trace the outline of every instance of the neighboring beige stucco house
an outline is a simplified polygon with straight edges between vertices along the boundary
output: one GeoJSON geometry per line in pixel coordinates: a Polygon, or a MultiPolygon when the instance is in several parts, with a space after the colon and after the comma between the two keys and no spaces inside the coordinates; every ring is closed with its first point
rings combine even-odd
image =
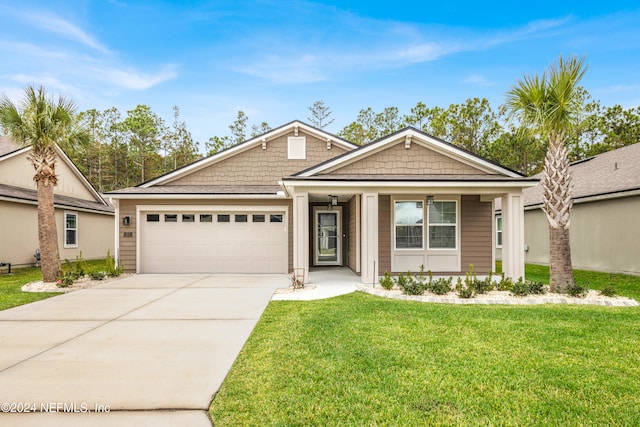
{"type": "MultiPolygon", "coordinates": [[[[57,147],[58,157],[56,168],[58,183],[54,190],[54,198],[60,255],[61,259],[74,260],[81,252],[84,259],[105,258],[108,250],[114,253],[114,208],[104,200],[65,154],[57,147]]],[[[0,136],[0,224],[2,224],[2,234],[0,238],[0,262],[10,263],[14,266],[32,265],[35,261],[34,254],[39,247],[38,237],[37,200],[36,184],[33,180],[33,167],[27,159],[31,147],[21,147],[6,137],[0,136]]]]}
{"type": "Polygon", "coordinates": [[[537,180],[529,178],[412,128],[405,129],[361,147],[299,121],[295,121],[138,186],[108,193],[116,205],[117,253],[126,270],[144,273],[198,272],[203,273],[285,273],[302,268],[306,276],[311,266],[348,266],[367,283],[375,282],[384,271],[397,272],[418,271],[421,265],[435,274],[462,275],[473,263],[477,272],[487,272],[493,268],[493,201],[500,197],[507,208],[503,244],[508,254],[504,268],[511,277],[521,277],[524,272],[522,189],[536,184],[537,180]]]}
{"type": "MultiPolygon", "coordinates": [[[[579,269],[636,274],[640,273],[640,142],[632,145],[598,155],[571,165],[570,170],[573,176],[573,208],[571,214],[570,233],[573,268],[579,269]]],[[[539,185],[524,190],[525,212],[524,218],[525,228],[525,262],[548,265],[549,261],[549,238],[547,221],[542,209],[542,189],[539,185]]],[[[498,247],[496,256],[500,259],[502,250],[498,247]]],[[[497,205],[497,216],[501,214],[497,205]]]]}

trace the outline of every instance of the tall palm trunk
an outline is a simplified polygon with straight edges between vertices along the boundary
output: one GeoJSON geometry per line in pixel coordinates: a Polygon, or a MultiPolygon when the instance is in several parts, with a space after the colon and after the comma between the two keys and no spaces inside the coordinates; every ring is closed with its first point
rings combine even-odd
{"type": "Polygon", "coordinates": [[[549,225],[550,265],[550,287],[552,292],[566,293],[568,287],[574,285],[570,247],[570,236],[569,232],[570,222],[572,179],[569,168],[568,152],[564,143],[565,137],[564,132],[551,131],[549,145],[545,160],[542,182],[544,193],[544,209],[549,225]]]}
{"type": "Polygon", "coordinates": [[[37,185],[38,205],[38,233],[41,257],[41,268],[44,282],[55,282],[61,273],[54,202],[54,187],[58,181],[55,172],[56,151],[51,145],[44,147],[35,147],[29,158],[36,172],[34,176],[37,185]]]}

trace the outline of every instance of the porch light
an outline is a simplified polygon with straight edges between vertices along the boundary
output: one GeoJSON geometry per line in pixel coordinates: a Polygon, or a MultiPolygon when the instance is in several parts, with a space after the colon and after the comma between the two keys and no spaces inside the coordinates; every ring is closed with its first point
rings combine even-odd
{"type": "Polygon", "coordinates": [[[333,206],[337,206],[338,204],[338,196],[330,196],[331,198],[331,205],[333,206]]]}
{"type": "Polygon", "coordinates": [[[434,202],[434,196],[430,195],[429,194],[426,198],[427,204],[428,206],[432,206],[434,202]]]}

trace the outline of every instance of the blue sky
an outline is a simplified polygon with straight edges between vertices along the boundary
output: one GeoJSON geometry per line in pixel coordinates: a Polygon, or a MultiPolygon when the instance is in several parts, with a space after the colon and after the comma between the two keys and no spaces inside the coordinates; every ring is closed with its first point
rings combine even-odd
{"type": "Polygon", "coordinates": [[[79,109],[118,107],[123,114],[138,104],[147,104],[171,124],[173,105],[177,105],[195,139],[203,144],[211,135],[225,136],[239,109],[248,114],[250,124],[267,121],[273,128],[297,118],[308,122],[309,106],[321,98],[333,110],[334,123],[325,129],[335,133],[355,119],[359,110],[370,106],[377,112],[388,106],[396,106],[405,114],[420,100],[429,106],[446,106],[474,97],[487,97],[495,109],[504,101],[504,93],[523,75],[542,71],[560,55],[584,55],[590,67],[582,84],[605,105],[620,104],[627,108],[640,106],[640,6],[634,1],[590,2],[541,1],[526,3],[509,1],[495,2],[337,1],[331,2],[289,1],[134,1],[24,0],[0,5],[0,91],[17,100],[26,84],[44,84],[49,91],[66,95],[76,101],[79,109]]]}

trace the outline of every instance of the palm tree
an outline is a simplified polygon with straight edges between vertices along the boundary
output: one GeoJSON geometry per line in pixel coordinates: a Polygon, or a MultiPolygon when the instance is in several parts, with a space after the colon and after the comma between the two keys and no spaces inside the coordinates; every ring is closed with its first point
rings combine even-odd
{"type": "Polygon", "coordinates": [[[572,267],[569,235],[572,181],[569,169],[568,152],[565,145],[568,135],[577,123],[577,118],[583,106],[584,92],[578,84],[586,72],[585,59],[572,56],[566,59],[561,56],[556,64],[551,64],[548,70],[541,75],[524,76],[507,94],[506,106],[524,127],[533,127],[538,134],[549,141],[544,163],[542,185],[544,192],[544,203],[543,208],[549,224],[550,246],[550,287],[553,292],[567,292],[567,287],[574,285],[572,267]]]}
{"type": "Polygon", "coordinates": [[[43,282],[55,282],[61,273],[54,205],[54,187],[58,181],[55,171],[57,156],[55,145],[65,140],[82,138],[84,133],[76,131],[74,118],[75,104],[61,96],[56,99],[48,97],[43,87],[27,86],[24,91],[24,98],[17,106],[5,95],[0,96],[0,126],[5,133],[24,146],[31,146],[32,150],[28,158],[35,170],[34,178],[37,188],[38,212],[38,232],[43,282]]]}

